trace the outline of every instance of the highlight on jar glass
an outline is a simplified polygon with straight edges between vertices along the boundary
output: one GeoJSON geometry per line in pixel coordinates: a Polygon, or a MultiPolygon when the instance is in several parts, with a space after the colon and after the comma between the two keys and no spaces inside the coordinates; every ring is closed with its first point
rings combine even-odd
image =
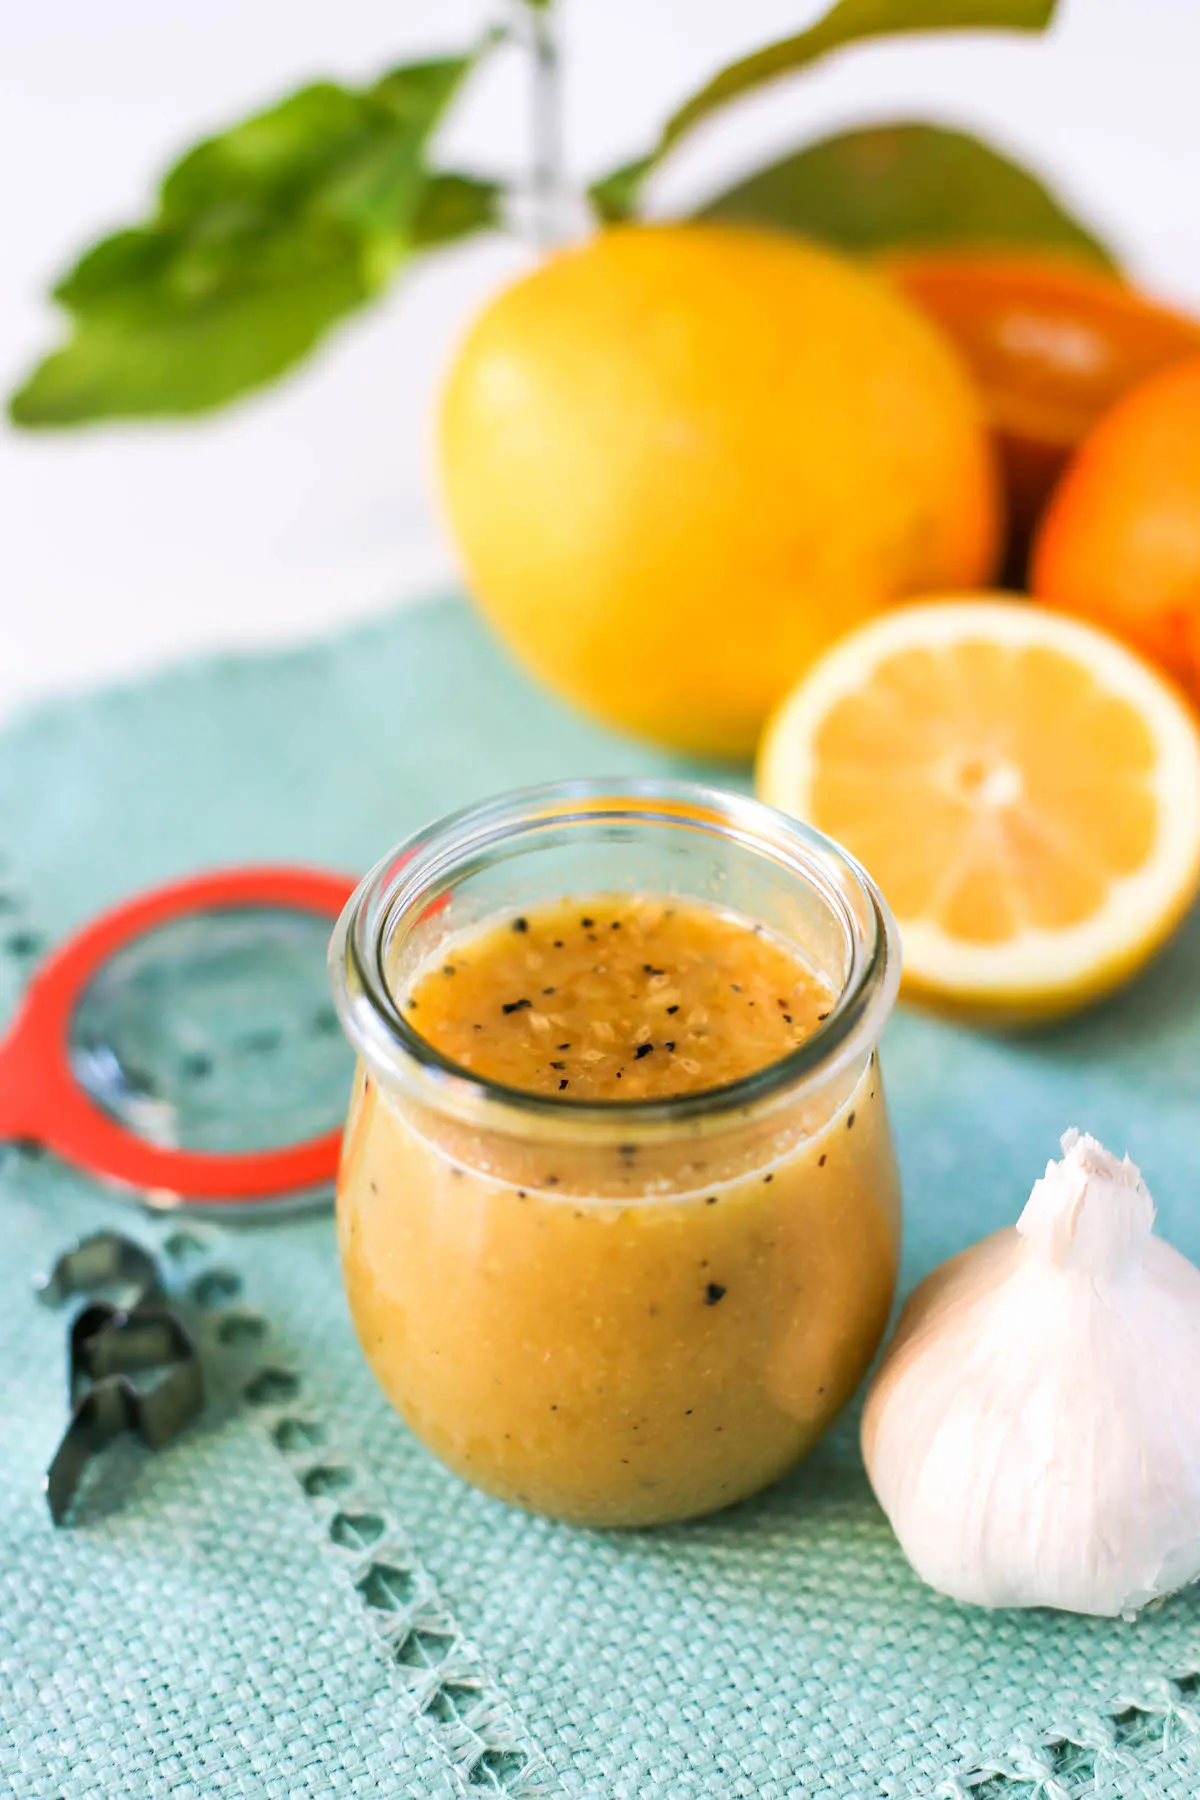
{"type": "Polygon", "coordinates": [[[686,1518],[733,1503],[775,1480],[807,1452],[854,1392],[886,1326],[897,1271],[901,1195],[876,1050],[900,977],[896,931],[882,898],[862,869],[832,841],[756,801],[679,782],[573,782],[510,794],[433,825],[381,862],[346,906],[330,949],[336,1005],[359,1059],[338,1181],[338,1240],[350,1307],[363,1350],[385,1393],[417,1436],[458,1475],[507,1502],[579,1524],[633,1526],[686,1518]]]}

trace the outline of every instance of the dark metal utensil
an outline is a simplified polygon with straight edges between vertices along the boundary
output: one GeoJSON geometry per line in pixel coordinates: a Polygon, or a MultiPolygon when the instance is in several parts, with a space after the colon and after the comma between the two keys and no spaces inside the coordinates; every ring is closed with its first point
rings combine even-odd
{"type": "Polygon", "coordinates": [[[83,1307],[72,1321],[69,1336],[68,1389],[73,1414],[44,1478],[44,1490],[54,1524],[61,1524],[90,1461],[119,1434],[129,1429],[152,1451],[166,1446],[198,1414],[204,1403],[203,1373],[195,1342],[180,1316],[163,1303],[164,1288],[156,1262],[141,1245],[114,1232],[103,1232],[81,1241],[59,1259],[50,1275],[37,1284],[41,1299],[56,1306],[72,1296],[115,1285],[131,1295],[125,1306],[96,1300],[83,1307]]]}
{"type": "Polygon", "coordinates": [[[73,1407],[71,1420],[47,1471],[43,1486],[54,1523],[61,1523],[90,1460],[123,1431],[132,1430],[151,1451],[165,1447],[198,1414],[204,1403],[203,1375],[194,1342],[180,1318],[166,1308],[140,1308],[128,1313],[103,1302],[94,1302],[79,1314],[71,1328],[69,1381],[73,1407]],[[134,1376],[156,1376],[149,1382],[134,1380],[134,1376]]]}
{"type": "Polygon", "coordinates": [[[120,1290],[125,1311],[161,1300],[163,1291],[158,1265],[141,1244],[114,1231],[101,1231],[81,1240],[58,1258],[51,1271],[35,1282],[35,1290],[43,1304],[59,1307],[72,1298],[106,1289],[120,1290]]]}

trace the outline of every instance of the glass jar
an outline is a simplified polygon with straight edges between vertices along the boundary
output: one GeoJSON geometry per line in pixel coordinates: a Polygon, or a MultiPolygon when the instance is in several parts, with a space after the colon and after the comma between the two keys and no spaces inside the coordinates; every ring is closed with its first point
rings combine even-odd
{"type": "Polygon", "coordinates": [[[330,949],[336,1005],[359,1060],[338,1182],[338,1226],[343,1275],[361,1345],[387,1396],[419,1438],[456,1473],[509,1503],[594,1525],[640,1525],[692,1516],[734,1502],[778,1477],[808,1450],[855,1390],[883,1333],[894,1289],[900,1229],[899,1182],[875,1047],[899,984],[895,927],[877,889],[847,854],[821,834],[743,796],[670,781],[571,782],[506,795],[430,826],[386,859],[364,880],[343,914],[330,949]],[[400,1008],[414,980],[450,937],[540,902],[623,892],[674,895],[741,913],[797,947],[838,996],[819,1031],[782,1059],[726,1086],[670,1100],[597,1102],[530,1094],[469,1075],[424,1041],[400,1008]]]}

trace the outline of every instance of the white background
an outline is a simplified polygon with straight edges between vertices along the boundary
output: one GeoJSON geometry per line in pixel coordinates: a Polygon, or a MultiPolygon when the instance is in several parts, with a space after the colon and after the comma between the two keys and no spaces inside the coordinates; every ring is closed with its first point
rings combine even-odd
{"type": "MultiPolygon", "coordinates": [[[[520,245],[495,239],[453,251],[415,273],[381,306],[345,327],[304,370],[277,388],[202,424],[0,436],[0,710],[38,694],[112,678],[187,652],[312,635],[445,581],[454,569],[427,478],[428,425],[439,371],[472,309],[526,257],[520,245]]],[[[366,80],[398,60],[462,46],[497,7],[444,0],[9,0],[0,27],[0,371],[6,390],[54,339],[58,322],[43,296],[51,280],[87,241],[141,214],[158,171],[187,143],[317,75],[366,80]]],[[[1153,289],[1200,310],[1200,0],[1066,0],[1050,37],[916,40],[863,47],[740,105],[691,140],[653,190],[659,211],[685,204],[812,133],[869,118],[921,116],[978,127],[1049,174],[1153,289]]],[[[726,60],[802,25],[824,8],[808,0],[562,0],[569,174],[581,179],[641,150],[668,110],[726,60]]],[[[527,152],[525,65],[506,50],[475,80],[441,135],[441,159],[490,171],[519,172],[527,152]]]]}

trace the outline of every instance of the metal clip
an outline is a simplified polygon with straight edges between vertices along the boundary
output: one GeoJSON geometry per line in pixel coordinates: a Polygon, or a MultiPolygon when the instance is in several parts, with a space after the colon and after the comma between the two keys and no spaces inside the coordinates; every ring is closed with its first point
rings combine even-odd
{"type": "Polygon", "coordinates": [[[72,1321],[69,1338],[68,1386],[72,1411],[70,1422],[44,1478],[44,1490],[55,1525],[63,1520],[90,1460],[124,1430],[132,1430],[151,1451],[164,1447],[199,1413],[205,1400],[202,1370],[195,1342],[178,1314],[161,1304],[163,1288],[156,1263],[138,1243],[106,1231],[83,1241],[60,1258],[51,1274],[38,1284],[40,1296],[49,1304],[59,1305],[70,1296],[114,1285],[132,1296],[125,1306],[93,1300],[72,1321]]]}
{"type": "Polygon", "coordinates": [[[126,1311],[163,1300],[163,1288],[157,1264],[141,1244],[114,1231],[101,1231],[81,1240],[58,1258],[52,1270],[34,1283],[35,1289],[42,1303],[56,1307],[63,1305],[68,1299],[106,1288],[120,1290],[120,1302],[126,1311]]]}

